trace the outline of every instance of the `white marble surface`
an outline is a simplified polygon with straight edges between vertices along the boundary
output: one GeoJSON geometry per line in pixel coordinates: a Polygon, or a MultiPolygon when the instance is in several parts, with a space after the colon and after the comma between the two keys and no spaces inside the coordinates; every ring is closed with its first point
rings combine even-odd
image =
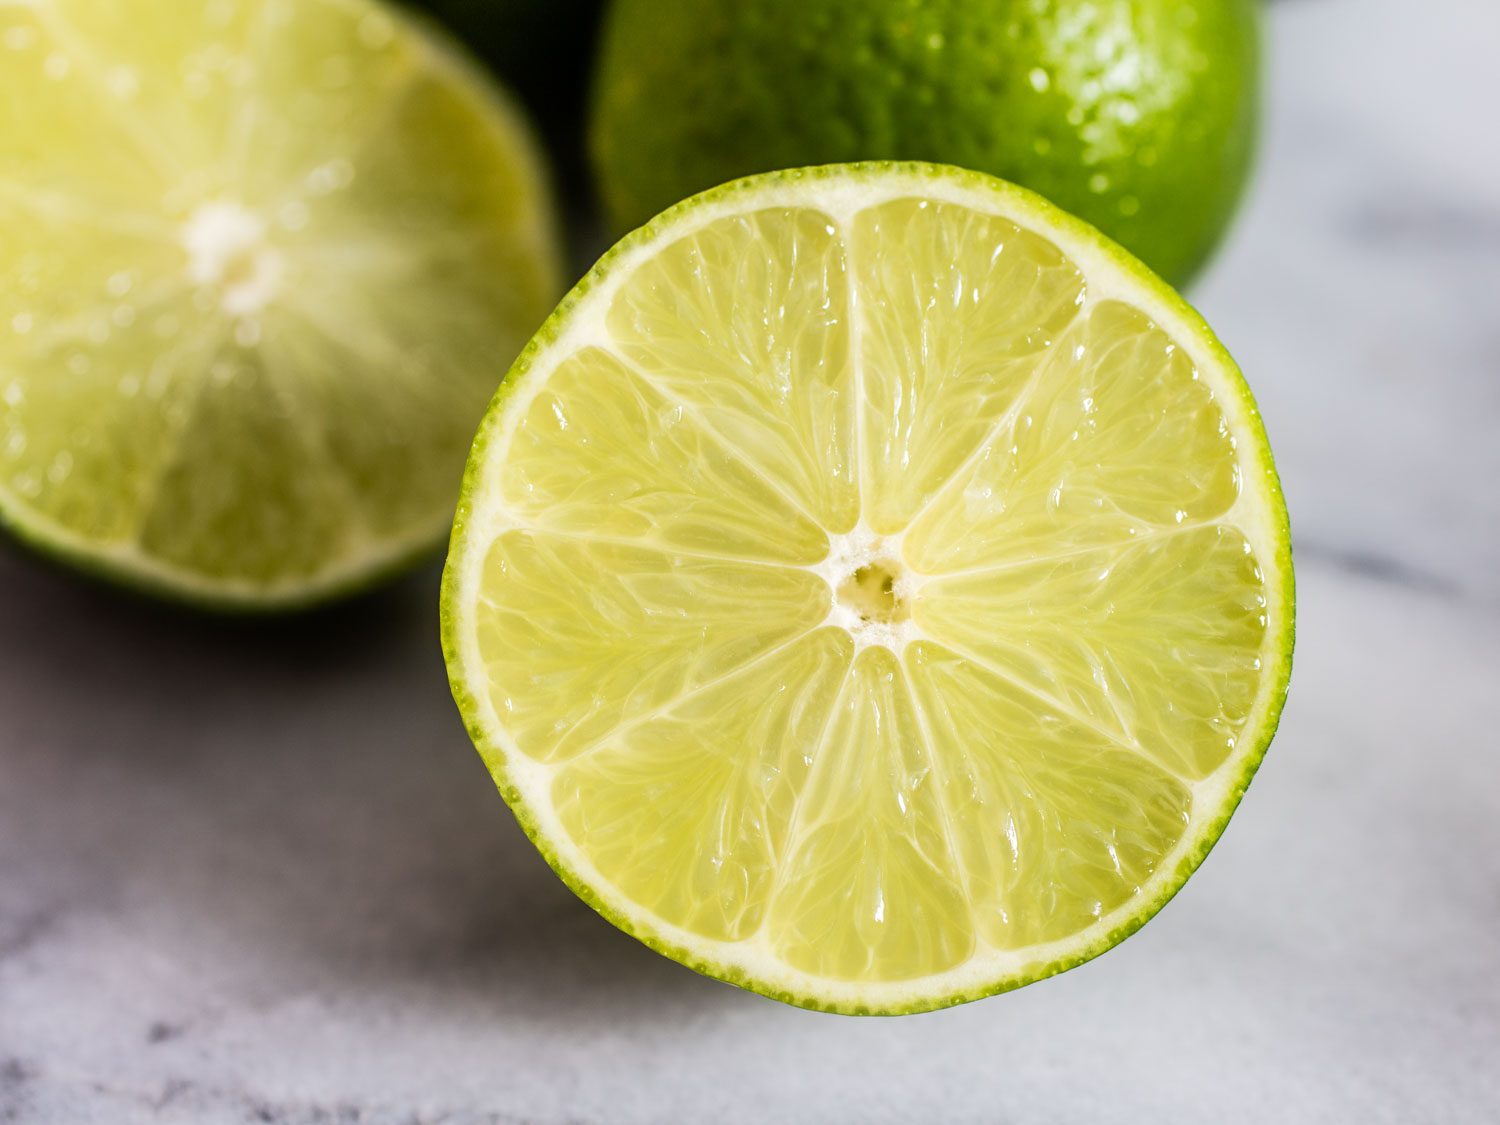
{"type": "Polygon", "coordinates": [[[0,1121],[67,1123],[458,1125],[623,1121],[1484,1122],[1500,1117],[1500,774],[1492,727],[1500,662],[1500,152],[1493,139],[1500,10],[1488,0],[1283,0],[1273,8],[1275,70],[1266,153],[1253,200],[1227,252],[1196,294],[1257,388],[1285,476],[1297,537],[1301,613],[1296,675],[1281,734],[1236,820],[1199,874],[1154,923],[1104,959],[1015,994],[927,1016],[868,1022],[803,1013],[696,976],[616,933],[557,882],[509,819],[456,720],[436,648],[432,572],[341,612],[285,626],[223,627],[121,602],[6,554],[0,564],[0,1121]]]}

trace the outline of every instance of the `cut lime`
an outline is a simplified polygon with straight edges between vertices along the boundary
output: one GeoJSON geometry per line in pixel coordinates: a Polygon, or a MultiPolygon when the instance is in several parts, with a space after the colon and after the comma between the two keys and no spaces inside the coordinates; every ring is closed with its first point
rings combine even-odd
{"type": "Polygon", "coordinates": [[[0,404],[0,518],[37,546],[114,577],[191,599],[251,607],[308,601],[364,581],[440,541],[450,519],[469,439],[495,381],[557,297],[560,269],[542,168],[522,120],[457,56],[370,0],[205,0],[129,5],[112,0],[0,0],[0,404]]]}
{"type": "Polygon", "coordinates": [[[847,1013],[927,1010],[1032,982],[1101,953],[1140,926],[1179,888],[1218,837],[1271,739],[1288,683],[1294,620],[1287,518],[1263,429],[1243,378],[1197,314],[1124,252],[1032,194],[983,176],[929,165],[869,164],[777,173],[730,184],[674,208],[623,242],[574,290],[517,362],[484,423],[471,458],[444,584],[444,640],[455,693],[475,741],[524,828],[569,885],[616,924],[695,969],[796,1004],[847,1013]]]}

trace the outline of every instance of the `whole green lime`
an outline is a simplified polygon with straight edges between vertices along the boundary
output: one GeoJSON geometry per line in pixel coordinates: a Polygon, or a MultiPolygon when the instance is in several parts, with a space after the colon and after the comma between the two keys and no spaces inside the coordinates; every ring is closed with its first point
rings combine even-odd
{"type": "Polygon", "coordinates": [[[1253,0],[616,0],[606,18],[590,126],[590,145],[598,186],[613,221],[622,229],[637,225],[679,198],[738,176],[776,168],[867,159],[929,159],[981,170],[1028,186],[1096,225],[1177,285],[1185,282],[1205,263],[1225,232],[1247,180],[1256,135],[1259,58],[1258,14],[1253,0]]]}

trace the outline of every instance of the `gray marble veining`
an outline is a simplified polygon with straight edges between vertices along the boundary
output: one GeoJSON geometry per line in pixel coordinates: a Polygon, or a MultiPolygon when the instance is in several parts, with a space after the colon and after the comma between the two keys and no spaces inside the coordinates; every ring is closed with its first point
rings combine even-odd
{"type": "Polygon", "coordinates": [[[1500,778],[1491,725],[1500,670],[1500,150],[1493,142],[1500,9],[1482,0],[1294,0],[1272,8],[1274,73],[1265,153],[1253,198],[1228,249],[1194,296],[1248,372],[1264,410],[1292,505],[1299,567],[1300,635],[1294,686],[1280,735],[1240,813],[1205,867],[1154,923],[1102,960],[1021,992],[929,1016],[867,1022],[803,1013],[696,976],[616,933],[559,884],[510,821],[456,719],[437,652],[431,571],[354,606],[292,624],[219,626],[123,602],[8,555],[0,558],[0,1121],[449,1125],[625,1121],[1484,1122],[1500,1108],[1500,778]]]}

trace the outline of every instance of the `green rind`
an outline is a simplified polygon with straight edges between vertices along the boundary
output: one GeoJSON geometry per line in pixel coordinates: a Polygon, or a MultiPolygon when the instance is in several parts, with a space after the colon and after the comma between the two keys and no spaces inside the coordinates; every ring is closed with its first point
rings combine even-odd
{"type": "Polygon", "coordinates": [[[1195,278],[1229,229],[1251,171],[1258,132],[1261,65],[1260,4],[1249,0],[616,0],[605,17],[590,116],[590,154],[600,195],[619,231],[681,198],[732,178],[775,169],[856,160],[937,161],[971,168],[1024,185],[1099,227],[1178,286],[1195,278]]]}
{"type": "Polygon", "coordinates": [[[249,618],[301,613],[359,597],[437,557],[444,536],[441,529],[362,568],[352,568],[314,582],[273,590],[192,584],[188,572],[158,573],[150,569],[121,564],[100,554],[33,531],[28,525],[13,519],[0,501],[0,527],[18,553],[52,569],[86,581],[112,593],[167,604],[180,609],[231,617],[249,618]]]}
{"type": "Polygon", "coordinates": [[[521,353],[489,404],[466,467],[440,593],[441,644],[455,701],[471,738],[518,823],[552,869],[575,894],[609,922],[647,946],[701,974],[797,1007],[842,1015],[904,1015],[932,1011],[1010,991],[1072,969],[1108,951],[1145,925],[1174,897],[1220,839],[1275,736],[1290,682],[1295,635],[1295,592],[1289,515],[1260,412],[1239,368],[1207,323],[1178,292],[1101,232],[1029,190],[978,172],[922,162],[859,162],[766,173],[733,181],[680,202],[617,242],[569,292],[521,353]],[[508,772],[505,749],[495,744],[480,719],[481,705],[465,683],[460,649],[457,563],[462,559],[468,521],[487,461],[489,441],[507,402],[538,356],[558,338],[579,301],[604,278],[622,255],[649,241],[695,209],[772,183],[890,173],[943,179],[1019,202],[1042,221],[1092,245],[1180,316],[1193,332],[1202,354],[1212,357],[1238,391],[1250,432],[1240,435],[1254,440],[1265,496],[1275,523],[1275,592],[1281,613],[1268,703],[1259,737],[1226,795],[1220,815],[1200,830],[1199,845],[1179,861],[1164,889],[1104,936],[1065,957],[1031,965],[975,988],[926,996],[905,1005],[849,1004],[781,989],[736,968],[708,961],[614,909],[553,850],[508,772]]]}
{"type": "MultiPolygon", "coordinates": [[[[410,570],[439,551],[450,523],[446,512],[434,513],[433,527],[383,552],[369,554],[356,564],[328,570],[303,581],[260,587],[247,583],[219,581],[180,567],[157,563],[148,566],[123,556],[119,550],[86,545],[70,530],[53,531],[47,519],[27,519],[22,513],[30,509],[0,487],[0,529],[29,553],[73,571],[103,586],[189,608],[221,614],[251,616],[300,612],[358,596],[410,570]]],[[[436,68],[447,73],[457,85],[472,96],[486,125],[523,159],[533,181],[542,231],[542,260],[537,263],[555,293],[563,275],[561,236],[550,172],[539,138],[523,110],[450,32],[422,14],[381,4],[380,9],[427,49],[436,68]]]]}

